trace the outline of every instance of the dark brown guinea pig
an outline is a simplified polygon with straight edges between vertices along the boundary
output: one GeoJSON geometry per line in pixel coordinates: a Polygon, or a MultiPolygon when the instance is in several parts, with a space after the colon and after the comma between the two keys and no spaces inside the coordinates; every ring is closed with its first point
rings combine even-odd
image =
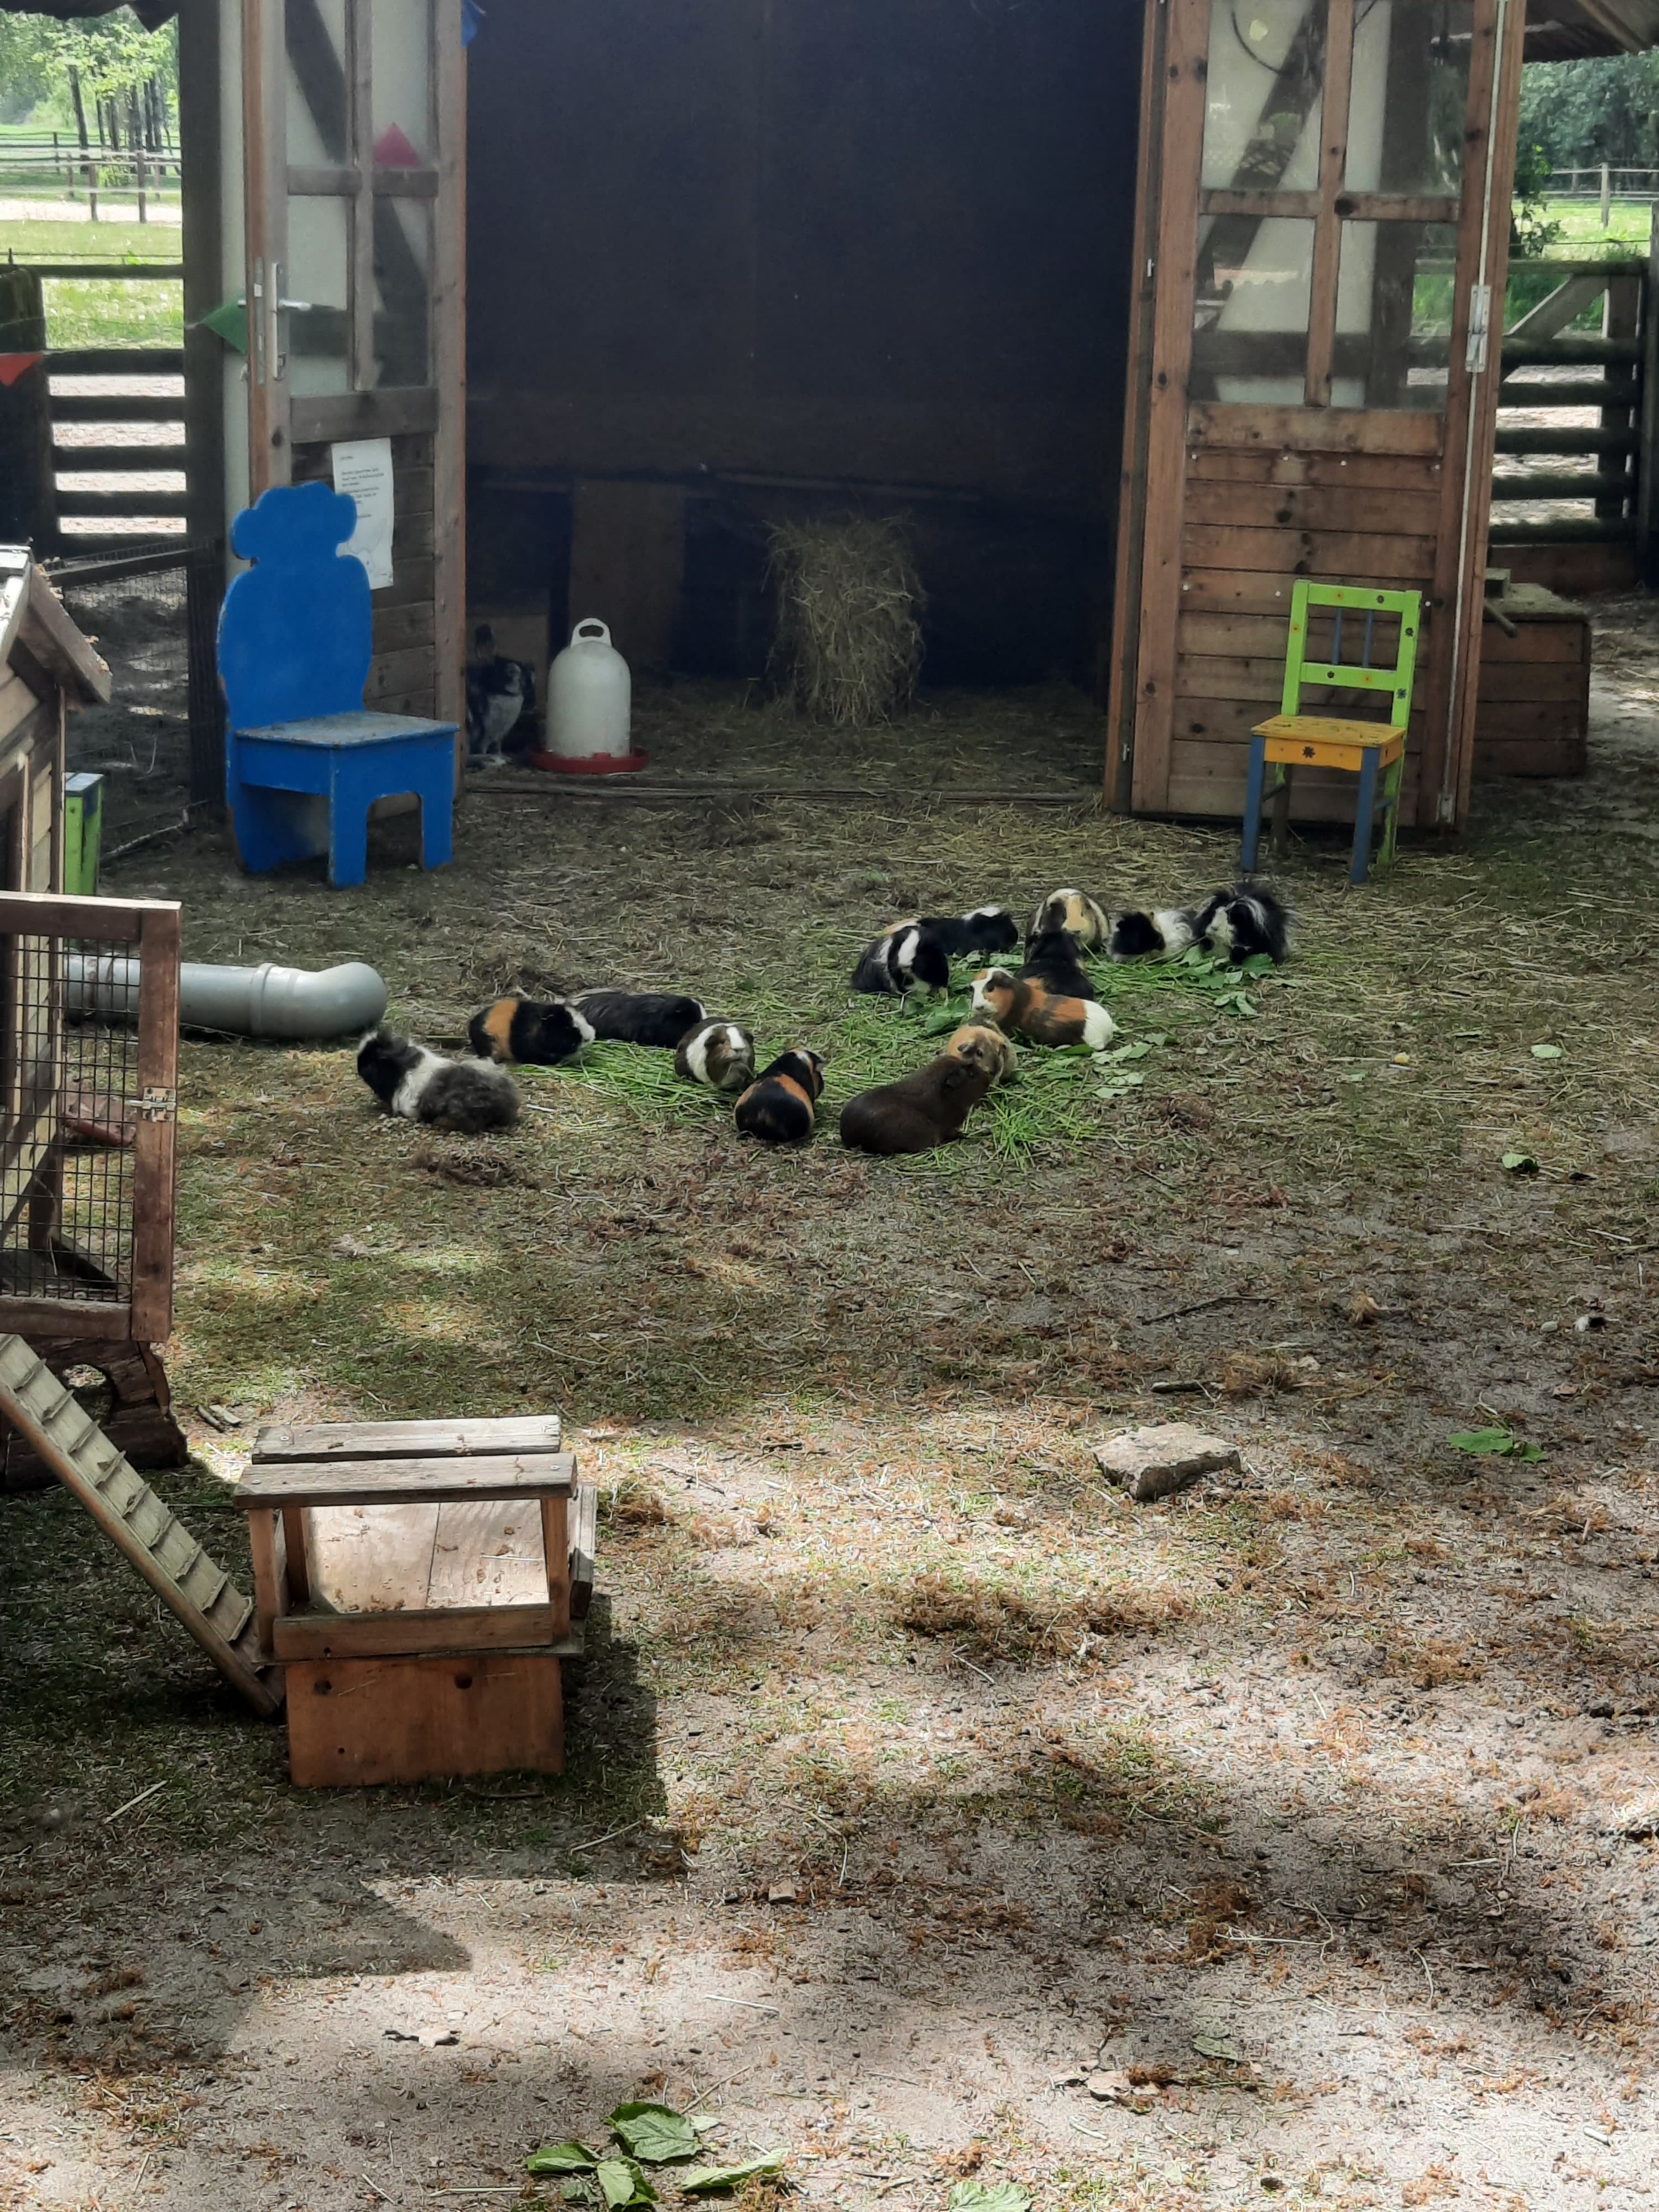
{"type": "Polygon", "coordinates": [[[981,1101],[995,1080],[992,1071],[984,1064],[972,1064],[953,1052],[944,1053],[909,1076],[854,1097],[842,1110],[840,1127],[843,1146],[883,1155],[913,1154],[930,1150],[959,1135],[973,1107],[981,1101]]]}
{"type": "Polygon", "coordinates": [[[965,1023],[952,1034],[945,1048],[945,1053],[972,1065],[981,1066],[987,1070],[993,1084],[1012,1079],[1018,1066],[1018,1054],[1012,1042],[990,1021],[965,1023]]]}
{"type": "Polygon", "coordinates": [[[781,1053],[739,1097],[734,1111],[738,1131],[772,1144],[802,1143],[811,1138],[815,1126],[815,1103],[823,1091],[823,1059],[817,1053],[799,1047],[781,1053]]]}

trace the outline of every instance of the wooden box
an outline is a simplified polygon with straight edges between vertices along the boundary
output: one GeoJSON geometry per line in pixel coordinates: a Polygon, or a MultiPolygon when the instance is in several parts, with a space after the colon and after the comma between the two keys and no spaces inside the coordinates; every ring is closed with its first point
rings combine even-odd
{"type": "Polygon", "coordinates": [[[1583,774],[1587,764],[1591,639],[1587,611],[1537,585],[1511,583],[1496,605],[1516,633],[1511,636],[1494,620],[1483,624],[1474,759],[1475,776],[1550,776],[1583,774]]]}
{"type": "Polygon", "coordinates": [[[290,1779],[300,1788],[346,1787],[515,1771],[561,1774],[564,1764],[560,1657],[546,1650],[289,1663],[286,1671],[290,1779]]]}

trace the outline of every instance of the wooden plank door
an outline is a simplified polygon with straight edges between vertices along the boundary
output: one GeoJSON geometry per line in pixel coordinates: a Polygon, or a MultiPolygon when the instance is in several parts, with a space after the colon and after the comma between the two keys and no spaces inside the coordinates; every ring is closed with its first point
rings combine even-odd
{"type": "MultiPolygon", "coordinates": [[[[1401,818],[1419,824],[1462,821],[1469,781],[1498,362],[1487,301],[1503,297],[1524,0],[1157,0],[1144,84],[1139,299],[1125,456],[1107,787],[1140,811],[1233,816],[1241,811],[1249,726],[1279,705],[1291,586],[1297,575],[1422,590],[1427,608],[1401,818]]],[[[1351,819],[1353,779],[1305,774],[1297,779],[1298,814],[1351,819]]]]}
{"type": "Polygon", "coordinates": [[[465,85],[460,0],[242,0],[251,480],[254,496],[270,485],[331,476],[337,441],[391,439],[395,502],[392,583],[373,592],[374,655],[365,696],[368,706],[464,722],[465,85]]]}

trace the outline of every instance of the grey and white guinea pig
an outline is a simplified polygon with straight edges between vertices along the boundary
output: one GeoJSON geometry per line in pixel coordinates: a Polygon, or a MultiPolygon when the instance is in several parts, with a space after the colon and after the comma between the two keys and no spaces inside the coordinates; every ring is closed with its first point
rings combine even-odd
{"type": "Polygon", "coordinates": [[[752,1034],[732,1022],[714,1019],[702,1021],[681,1037],[675,1052],[675,1071],[682,1078],[719,1092],[741,1091],[753,1080],[756,1054],[752,1034]]]}
{"type": "Polygon", "coordinates": [[[467,1135],[510,1128],[518,1120],[520,1098],[507,1067],[483,1057],[452,1061],[414,1040],[379,1030],[366,1033],[360,1043],[356,1066],[361,1078],[390,1113],[413,1121],[467,1135]]]}
{"type": "Polygon", "coordinates": [[[1062,930],[1074,937],[1084,950],[1097,951],[1106,943],[1110,926],[1109,915],[1095,900],[1076,888],[1056,890],[1040,903],[1033,917],[1030,935],[1042,935],[1062,930]]]}

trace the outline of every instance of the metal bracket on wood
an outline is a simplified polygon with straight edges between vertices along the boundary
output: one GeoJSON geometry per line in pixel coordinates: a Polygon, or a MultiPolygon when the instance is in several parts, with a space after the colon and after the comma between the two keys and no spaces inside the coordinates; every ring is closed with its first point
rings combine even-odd
{"type": "Polygon", "coordinates": [[[168,1122],[176,1120],[176,1090],[150,1086],[145,1090],[138,1109],[141,1118],[152,1122],[168,1122]]]}

